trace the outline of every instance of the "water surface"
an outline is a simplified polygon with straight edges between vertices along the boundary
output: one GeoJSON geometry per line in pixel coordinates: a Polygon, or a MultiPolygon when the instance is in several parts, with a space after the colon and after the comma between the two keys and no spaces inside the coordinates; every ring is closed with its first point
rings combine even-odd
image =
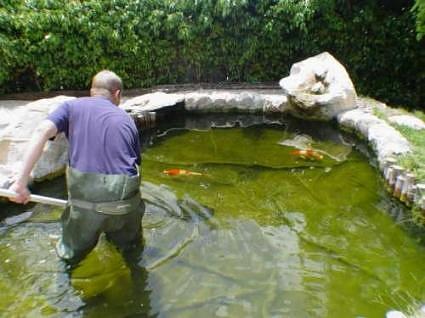
{"type": "MultiPolygon", "coordinates": [[[[92,317],[382,317],[392,308],[403,309],[425,300],[425,256],[424,249],[404,227],[403,209],[388,197],[376,170],[350,139],[328,127],[307,125],[257,125],[224,129],[211,128],[211,124],[194,126],[186,123],[191,129],[176,129],[150,140],[150,145],[143,153],[143,195],[148,206],[143,222],[145,246],[140,262],[141,280],[135,280],[119,253],[103,239],[95,250],[69,275],[52,248],[60,232],[57,220],[61,211],[40,205],[23,208],[2,204],[0,210],[8,216],[31,209],[34,213],[28,222],[1,226],[0,231],[0,289],[0,311],[9,317],[71,316],[92,317]],[[306,143],[324,155],[323,160],[307,160],[291,155],[291,151],[306,143]],[[199,172],[201,176],[167,176],[162,170],[178,168],[199,172]]],[[[64,181],[58,178],[35,189],[40,193],[64,197],[64,181]]]]}

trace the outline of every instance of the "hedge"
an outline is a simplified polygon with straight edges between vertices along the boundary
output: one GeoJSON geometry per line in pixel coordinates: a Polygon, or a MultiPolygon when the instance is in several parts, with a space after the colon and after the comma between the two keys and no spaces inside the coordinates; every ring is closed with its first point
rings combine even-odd
{"type": "Polygon", "coordinates": [[[287,75],[292,63],[323,51],[329,51],[346,66],[360,94],[368,95],[389,102],[418,108],[425,107],[424,98],[425,60],[423,47],[424,41],[416,38],[415,17],[411,10],[413,2],[405,1],[395,7],[385,5],[385,1],[309,0],[137,0],[70,1],[60,0],[3,0],[0,9],[0,93],[36,90],[86,89],[93,74],[104,68],[112,69],[122,76],[127,88],[147,87],[159,84],[234,81],[251,82],[276,81],[287,75]]]}

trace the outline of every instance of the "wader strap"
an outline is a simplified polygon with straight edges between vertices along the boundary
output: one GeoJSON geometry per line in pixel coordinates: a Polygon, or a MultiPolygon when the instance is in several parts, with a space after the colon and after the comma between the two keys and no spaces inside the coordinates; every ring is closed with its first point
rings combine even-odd
{"type": "Polygon", "coordinates": [[[141,200],[140,192],[132,197],[127,199],[107,202],[91,202],[82,200],[74,199],[69,200],[69,204],[74,207],[95,211],[103,214],[112,215],[123,215],[128,213],[132,211],[137,207],[141,200]]]}

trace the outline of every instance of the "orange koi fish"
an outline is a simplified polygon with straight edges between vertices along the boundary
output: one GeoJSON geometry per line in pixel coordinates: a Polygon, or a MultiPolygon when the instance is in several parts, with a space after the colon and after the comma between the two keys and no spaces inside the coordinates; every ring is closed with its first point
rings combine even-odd
{"type": "Polygon", "coordinates": [[[187,175],[198,175],[198,176],[202,175],[202,173],[190,171],[188,170],[176,168],[172,168],[174,169],[169,169],[163,170],[163,173],[169,176],[187,175]]]}
{"type": "Polygon", "coordinates": [[[303,159],[316,160],[321,160],[323,159],[323,155],[322,155],[318,152],[310,148],[303,150],[293,150],[289,153],[292,155],[297,156],[303,159]]]}

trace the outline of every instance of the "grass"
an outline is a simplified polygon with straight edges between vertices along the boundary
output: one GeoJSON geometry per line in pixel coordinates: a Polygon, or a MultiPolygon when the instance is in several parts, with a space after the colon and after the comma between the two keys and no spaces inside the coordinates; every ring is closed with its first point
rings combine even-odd
{"type": "Polygon", "coordinates": [[[413,115],[419,118],[424,121],[425,121],[425,113],[421,111],[415,111],[414,110],[413,115]]]}
{"type": "Polygon", "coordinates": [[[385,112],[379,109],[375,108],[373,108],[373,114],[380,119],[384,120],[388,123],[387,114],[385,114],[385,112]]]}
{"type": "Polygon", "coordinates": [[[425,181],[425,132],[421,131],[415,130],[406,126],[394,125],[397,130],[409,141],[413,148],[411,153],[406,154],[402,156],[398,160],[400,165],[404,167],[413,172],[421,183],[425,181]]]}
{"type": "MultiPolygon", "coordinates": [[[[416,130],[403,125],[392,124],[388,121],[388,117],[384,110],[374,108],[374,115],[383,120],[387,122],[396,129],[408,140],[412,147],[412,152],[401,156],[398,159],[398,164],[407,169],[411,171],[416,175],[418,182],[425,183],[425,132],[422,130],[416,130]]],[[[413,115],[425,121],[425,113],[420,111],[416,111],[411,113],[399,107],[398,111],[402,114],[408,114],[413,115]]]]}

